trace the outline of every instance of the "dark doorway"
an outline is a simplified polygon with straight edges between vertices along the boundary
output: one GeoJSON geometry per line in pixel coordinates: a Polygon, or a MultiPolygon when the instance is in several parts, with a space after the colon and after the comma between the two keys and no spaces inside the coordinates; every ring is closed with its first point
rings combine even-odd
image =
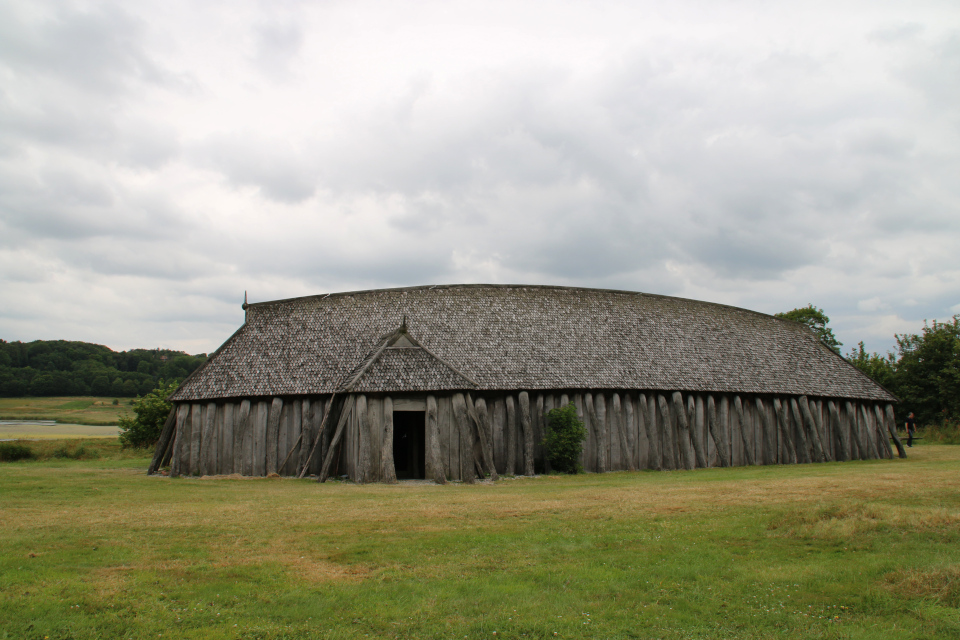
{"type": "Polygon", "coordinates": [[[394,428],[393,451],[397,479],[425,479],[425,411],[393,411],[394,428]]]}

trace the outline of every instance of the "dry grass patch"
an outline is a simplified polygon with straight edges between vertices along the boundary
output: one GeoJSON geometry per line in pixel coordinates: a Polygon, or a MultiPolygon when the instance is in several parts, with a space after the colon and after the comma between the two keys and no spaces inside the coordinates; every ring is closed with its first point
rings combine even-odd
{"type": "Polygon", "coordinates": [[[946,567],[921,569],[913,568],[900,570],[889,574],[886,578],[886,582],[890,589],[899,597],[932,599],[945,606],[954,607],[960,607],[960,565],[954,564],[946,567]]]}

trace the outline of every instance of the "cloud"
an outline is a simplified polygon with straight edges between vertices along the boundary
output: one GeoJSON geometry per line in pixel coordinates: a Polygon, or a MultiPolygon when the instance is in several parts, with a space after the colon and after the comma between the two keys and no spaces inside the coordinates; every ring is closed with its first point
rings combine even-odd
{"type": "Polygon", "coordinates": [[[957,10],[933,5],[890,7],[864,3],[822,9],[697,3],[603,3],[587,11],[578,3],[445,5],[426,3],[149,4],[134,1],[115,6],[15,3],[0,8],[0,294],[18,309],[0,317],[3,338],[85,337],[117,347],[175,343],[213,349],[240,322],[237,307],[245,289],[255,301],[338,290],[446,282],[526,282],[624,288],[701,298],[774,313],[814,302],[828,311],[844,343],[891,344],[888,328],[950,314],[960,295],[957,92],[957,10]]]}

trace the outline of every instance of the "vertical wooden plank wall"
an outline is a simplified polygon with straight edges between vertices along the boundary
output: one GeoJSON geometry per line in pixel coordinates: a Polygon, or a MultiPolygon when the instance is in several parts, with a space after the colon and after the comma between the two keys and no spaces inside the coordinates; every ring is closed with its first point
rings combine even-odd
{"type": "MultiPolygon", "coordinates": [[[[692,468],[706,466],[797,463],[894,457],[885,404],[829,398],[666,392],[523,392],[525,406],[520,393],[466,394],[475,404],[469,412],[471,428],[461,432],[453,415],[452,394],[436,394],[436,433],[427,434],[427,446],[436,448],[438,468],[427,468],[427,478],[462,479],[462,468],[475,469],[475,459],[460,459],[482,450],[475,406],[486,405],[485,434],[497,473],[511,475],[544,471],[545,453],[542,443],[548,411],[572,402],[588,430],[581,463],[586,471],[692,468]],[[463,436],[474,442],[461,442],[463,436]]],[[[297,475],[306,464],[310,475],[318,473],[336,425],[328,421],[321,435],[318,429],[331,408],[330,396],[310,398],[273,398],[178,404],[169,452],[171,475],[235,474],[262,476],[274,471],[286,476],[297,475]]],[[[349,417],[331,472],[369,483],[383,481],[384,396],[366,396],[349,417]]]]}

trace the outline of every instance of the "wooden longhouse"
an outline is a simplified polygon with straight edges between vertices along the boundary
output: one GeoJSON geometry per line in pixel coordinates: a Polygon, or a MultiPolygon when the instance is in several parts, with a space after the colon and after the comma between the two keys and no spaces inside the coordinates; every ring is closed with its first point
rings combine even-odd
{"type": "Polygon", "coordinates": [[[780,464],[892,457],[891,439],[905,458],[895,427],[892,395],[822,344],[805,325],[725,305],[632,292],[548,286],[457,285],[403,288],[322,295],[246,305],[246,321],[171,397],[174,407],[157,447],[150,473],[169,464],[171,475],[241,474],[251,476],[346,476],[357,482],[392,482],[399,478],[473,481],[478,477],[549,471],[542,444],[546,412],[573,401],[588,430],[582,462],[586,471],[685,469],[709,466],[780,464]]]}

